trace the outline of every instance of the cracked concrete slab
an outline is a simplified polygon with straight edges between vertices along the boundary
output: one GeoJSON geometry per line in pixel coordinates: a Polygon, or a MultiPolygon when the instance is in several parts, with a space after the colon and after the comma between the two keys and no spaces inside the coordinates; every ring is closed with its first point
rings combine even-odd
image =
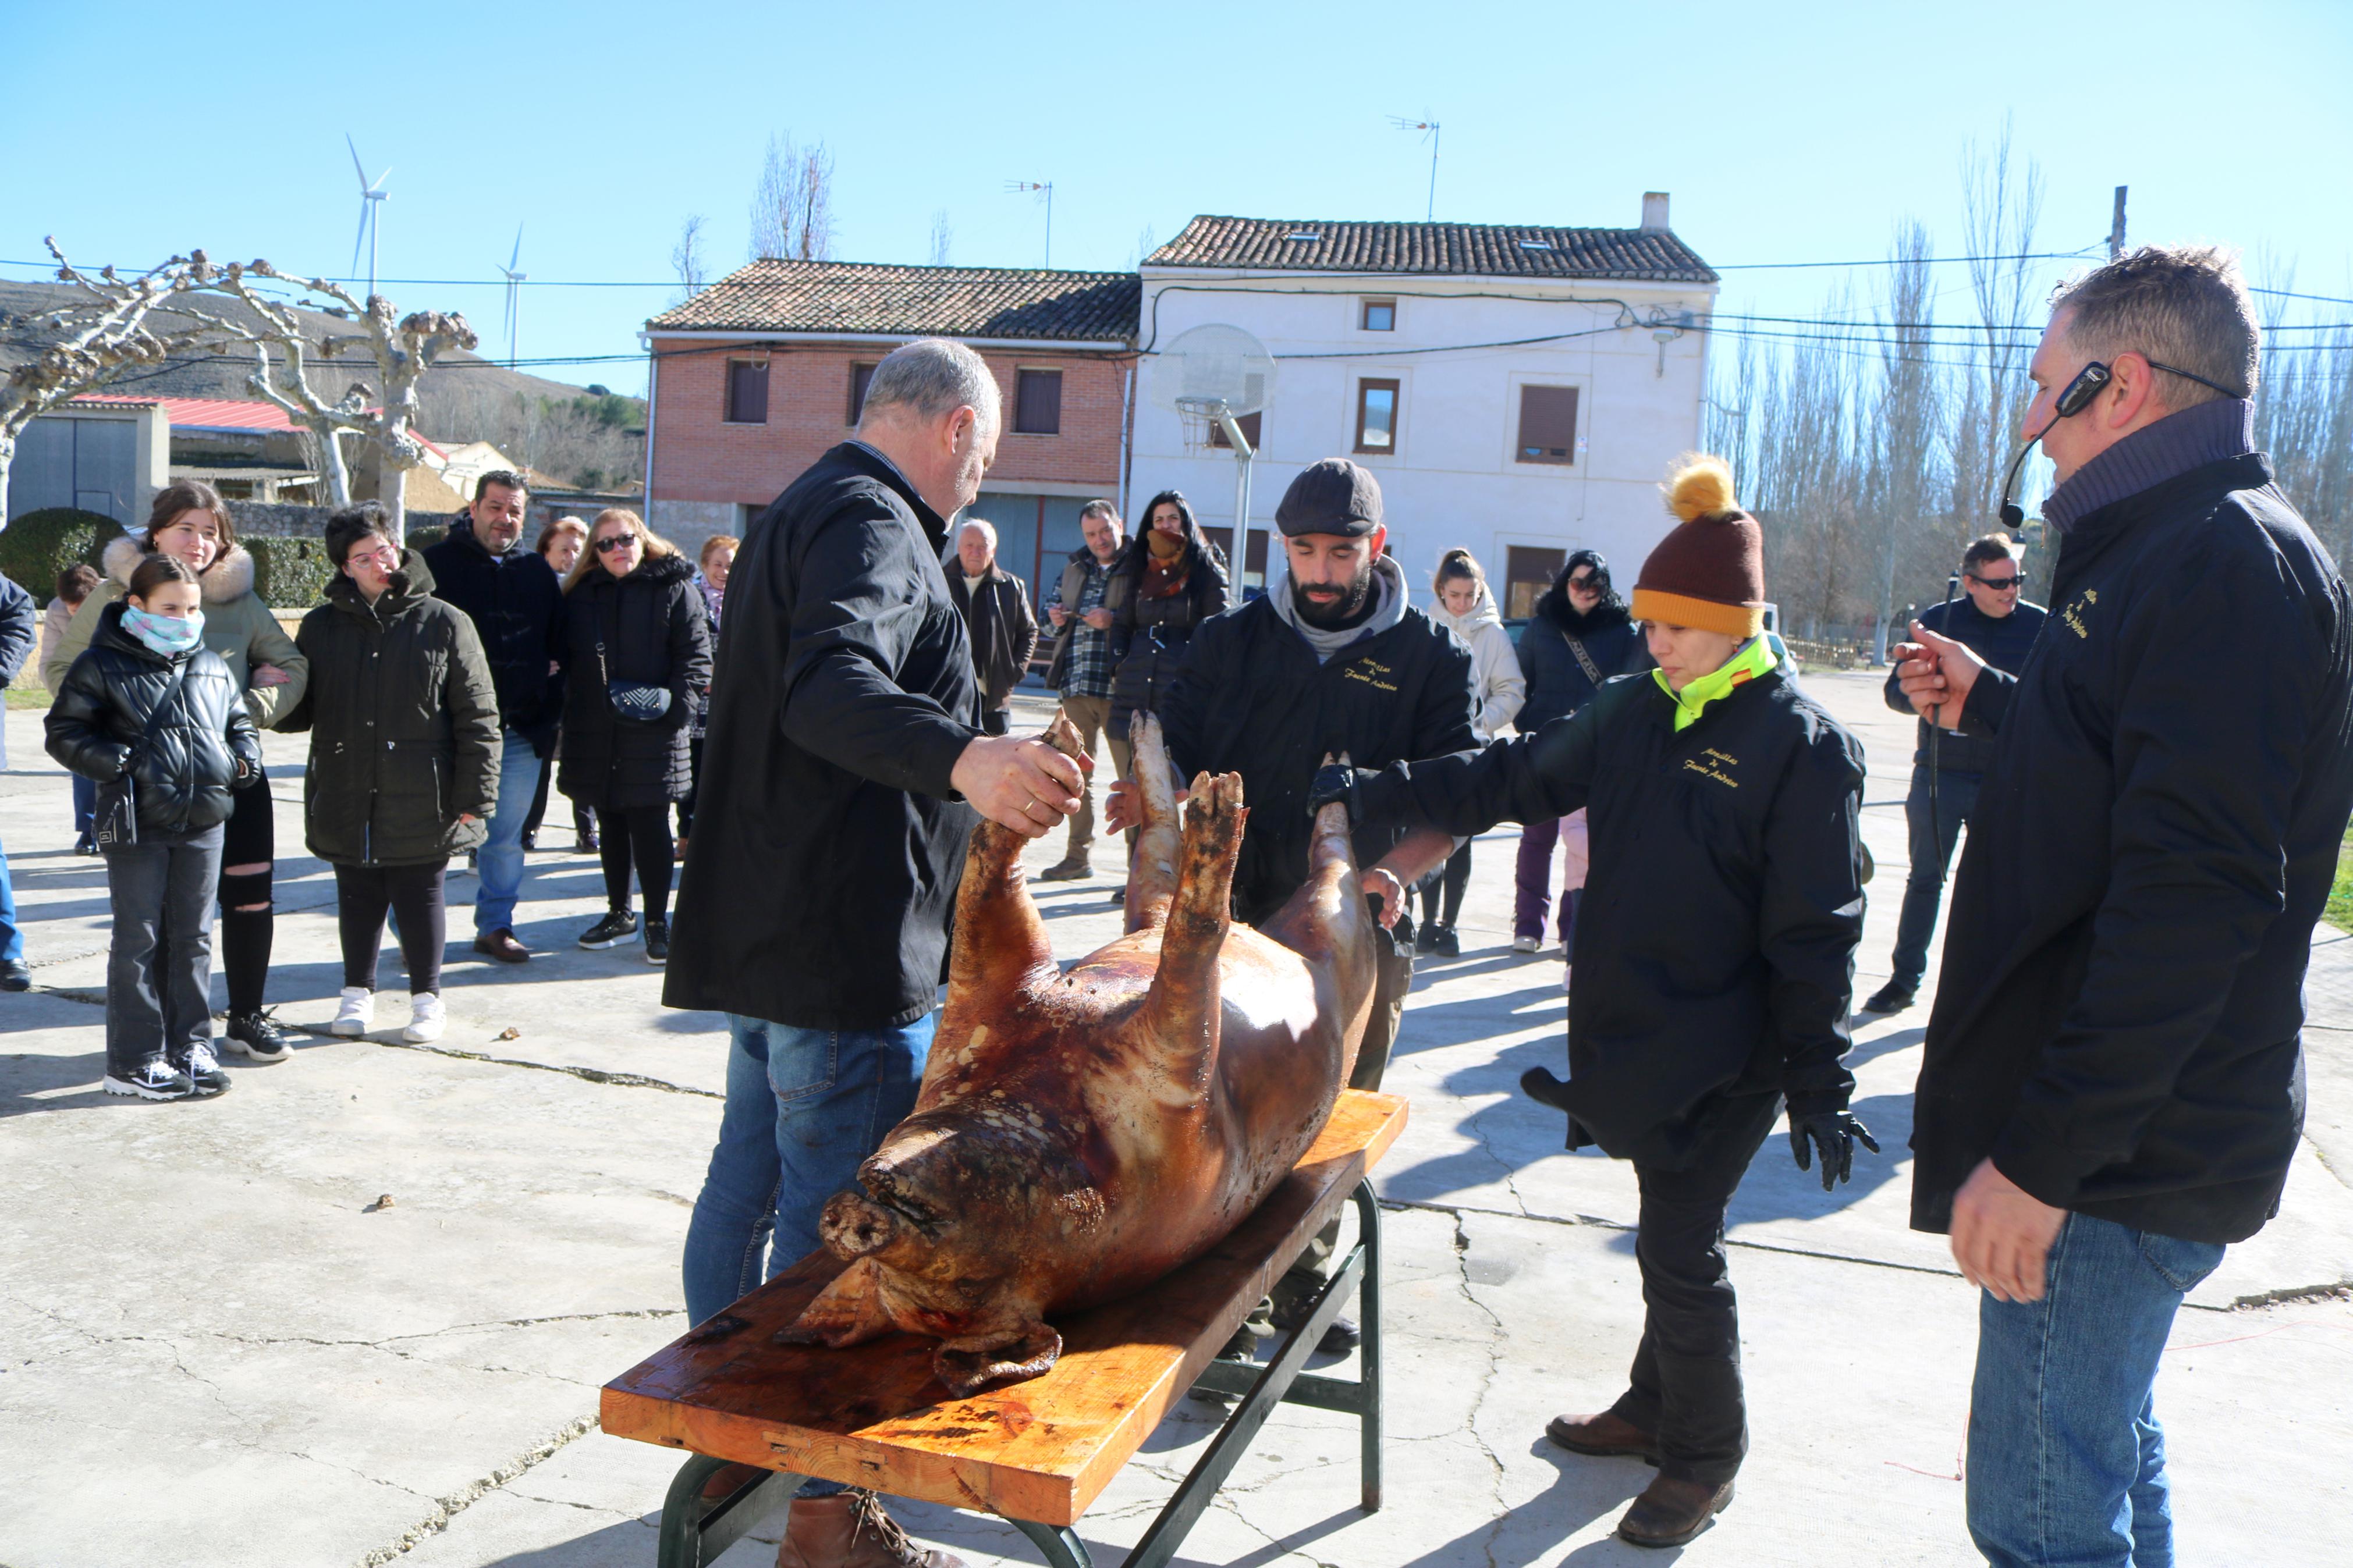
{"type": "MultiPolygon", "coordinates": [[[[658,975],[633,949],[587,954],[568,944],[604,902],[592,859],[533,855],[522,933],[543,955],[512,970],[470,952],[470,879],[454,876],[448,1033],[435,1050],[397,1045],[405,1006],[387,996],[371,1041],[304,1040],[282,1067],[233,1068],[236,1091],[206,1106],[136,1105],[98,1094],[106,921],[102,868],[66,853],[66,787],[20,713],[0,803],[40,990],[0,999],[0,1471],[15,1484],[0,1521],[0,1562],[19,1568],[145,1562],[261,1568],[397,1563],[571,1568],[652,1562],[652,1522],[679,1456],[593,1429],[596,1386],[680,1331],[677,1254],[718,1117],[726,1040],[717,1018],[660,1010],[658,975]]],[[[1480,841],[1459,960],[1425,962],[1388,1085],[1412,1100],[1413,1122],[1383,1169],[1389,1379],[1387,1509],[1357,1513],[1355,1425],[1344,1415],[1289,1407],[1277,1411],[1178,1559],[1187,1564],[1437,1568],[1651,1562],[1607,1535],[1646,1469],[1556,1454],[1540,1437],[1546,1417],[1614,1397],[1639,1326],[1630,1172],[1560,1148],[1559,1118],[1516,1095],[1519,1071],[1562,1056],[1560,960],[1508,952],[1512,829],[1480,841]]],[[[1754,1402],[1755,1448],[1736,1506],[1687,1554],[1723,1563],[1966,1563],[1956,1467],[1974,1336],[1971,1301],[1938,1240],[1908,1232],[1908,1108],[1926,999],[1857,1031],[1861,1110],[1887,1147],[1831,1197],[1770,1141],[1736,1200],[1731,1234],[1754,1402]]],[[[2279,1221],[2232,1256],[2182,1317],[2160,1385],[2178,1473],[2184,1561],[2326,1560],[2353,1528],[2353,1299],[2310,1294],[2353,1274],[2353,940],[2326,935],[2313,955],[2310,1128],[2279,1221]],[[2253,1310],[2211,1310],[2281,1290],[2303,1296],[2253,1310]]],[[[1862,679],[1815,679],[1871,749],[1864,833],[1879,863],[1859,984],[1883,979],[1903,874],[1907,729],[1862,679]]],[[[284,811],[275,999],[291,1022],[322,1026],[340,983],[328,872],[299,852],[299,813],[284,811]]],[[[1116,1561],[1211,1440],[1217,1412],[1184,1403],[1082,1526],[1100,1562],[1116,1561]]],[[[983,1567],[1037,1559],[1003,1521],[911,1505],[909,1527],[983,1567]]],[[[1107,940],[1118,922],[1104,878],[1036,889],[1065,959],[1107,940]]],[[[300,741],[269,740],[280,806],[300,802],[300,741]]],[[[774,1555],[755,1538],[725,1559],[742,1568],[774,1555]]]]}

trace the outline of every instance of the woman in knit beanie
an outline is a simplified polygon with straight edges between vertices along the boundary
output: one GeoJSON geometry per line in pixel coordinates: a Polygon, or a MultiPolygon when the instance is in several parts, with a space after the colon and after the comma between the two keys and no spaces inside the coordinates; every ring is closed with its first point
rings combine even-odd
{"type": "MultiPolygon", "coordinates": [[[[1786,1103],[1799,1167],[1820,1156],[1825,1187],[1849,1176],[1855,1142],[1877,1148],[1847,1110],[1853,1081],[1844,1066],[1854,951],[1862,922],[1860,744],[1782,674],[1762,625],[1765,603],[1759,525],[1736,505],[1728,466],[1705,456],[1681,464],[1666,488],[1676,525],[1645,560],[1631,601],[1659,669],[1610,680],[1578,711],[1482,750],[1371,773],[1334,767],[1319,774],[1312,805],[1345,799],[1360,821],[1406,822],[1460,837],[1588,810],[1593,858],[1574,940],[1567,1082],[1535,1068],[1521,1081],[1531,1096],[1568,1114],[1568,1146],[1594,1145],[1633,1164],[1641,1194],[1636,1251],[1648,1311],[1625,1391],[1606,1411],[1554,1419],[1547,1436],[1575,1454],[1642,1456],[1660,1470],[1620,1522],[1620,1534],[1640,1544],[1668,1547],[1694,1539],[1728,1502],[1747,1441],[1735,1302],[1722,1240],[1730,1195],[1786,1103]]],[[[1366,891],[1400,902],[1388,872],[1366,872],[1366,891]]]]}

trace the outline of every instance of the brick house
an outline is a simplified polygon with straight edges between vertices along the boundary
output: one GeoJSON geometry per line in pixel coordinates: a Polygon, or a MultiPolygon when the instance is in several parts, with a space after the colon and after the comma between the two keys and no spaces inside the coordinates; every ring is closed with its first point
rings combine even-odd
{"type": "Polygon", "coordinates": [[[1140,282],[1135,274],[759,259],[648,322],[644,335],[650,351],[648,520],[656,531],[691,552],[712,533],[738,533],[818,456],[851,434],[871,368],[895,345],[921,335],[957,339],[981,353],[1000,383],[1006,423],[996,462],[969,514],[997,525],[1000,563],[1039,592],[1070,552],[1082,546],[1077,512],[1088,498],[1119,496],[1132,400],[1140,282]]]}

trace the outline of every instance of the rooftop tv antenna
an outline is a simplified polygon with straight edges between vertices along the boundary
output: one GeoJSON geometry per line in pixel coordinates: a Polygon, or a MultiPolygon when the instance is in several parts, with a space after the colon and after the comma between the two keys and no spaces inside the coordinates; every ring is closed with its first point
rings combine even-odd
{"type": "Polygon", "coordinates": [[[1050,255],[1053,182],[1039,182],[1008,181],[1005,186],[1007,194],[1040,193],[1044,203],[1046,218],[1044,267],[1050,269],[1050,255]]]}
{"type": "Polygon", "coordinates": [[[1257,337],[1238,327],[1213,322],[1195,327],[1176,337],[1157,355],[1152,384],[1154,401],[1179,416],[1188,453],[1205,453],[1214,449],[1219,434],[1234,454],[1238,468],[1234,540],[1237,563],[1247,559],[1251,471],[1256,452],[1239,421],[1263,409],[1269,402],[1275,377],[1275,362],[1257,337]]]}
{"type": "Polygon", "coordinates": [[[526,279],[527,274],[517,269],[522,225],[519,225],[511,261],[500,269],[506,279],[505,294],[506,323],[510,344],[510,369],[517,364],[517,352],[520,287],[526,279]]]}
{"type": "Polygon", "coordinates": [[[1440,123],[1425,114],[1420,120],[1401,116],[1389,116],[1390,122],[1396,129],[1424,132],[1424,139],[1432,151],[1426,221],[1434,221],[1434,198],[1439,160],[1440,123]]]}
{"type": "Polygon", "coordinates": [[[376,291],[377,247],[380,222],[380,205],[389,195],[383,186],[390,173],[389,166],[371,182],[366,174],[351,136],[347,132],[346,138],[360,185],[363,202],[352,267],[353,273],[356,273],[360,250],[364,245],[368,254],[368,296],[373,297],[376,291]]]}

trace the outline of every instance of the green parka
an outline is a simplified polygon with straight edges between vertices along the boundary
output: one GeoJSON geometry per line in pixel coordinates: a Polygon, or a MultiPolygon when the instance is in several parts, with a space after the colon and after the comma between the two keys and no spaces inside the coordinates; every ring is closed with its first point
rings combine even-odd
{"type": "Polygon", "coordinates": [[[281,731],[313,734],[304,790],[306,841],[311,852],[332,864],[398,867],[435,862],[480,846],[497,801],[501,747],[498,703],[479,635],[466,614],[432,596],[433,580],[420,555],[409,550],[385,593],[370,606],[349,576],[335,577],[327,591],[328,603],[306,615],[294,641],[310,661],[310,683],[302,700],[277,726],[281,731]]]}

